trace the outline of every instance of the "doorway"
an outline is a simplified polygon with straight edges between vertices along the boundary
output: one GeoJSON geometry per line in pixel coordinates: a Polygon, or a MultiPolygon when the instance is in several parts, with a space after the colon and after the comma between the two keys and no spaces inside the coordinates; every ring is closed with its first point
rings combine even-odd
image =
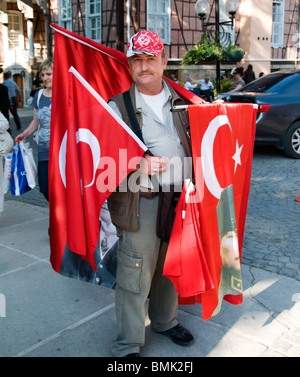
{"type": "Polygon", "coordinates": [[[15,81],[18,86],[19,87],[21,96],[18,98],[17,103],[17,107],[19,108],[23,108],[24,103],[23,90],[23,78],[21,74],[14,74],[13,76],[13,80],[15,81]]]}

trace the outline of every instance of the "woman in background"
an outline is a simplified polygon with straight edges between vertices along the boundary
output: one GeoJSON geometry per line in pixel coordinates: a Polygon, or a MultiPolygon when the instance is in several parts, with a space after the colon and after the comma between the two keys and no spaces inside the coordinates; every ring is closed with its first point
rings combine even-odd
{"type": "Polygon", "coordinates": [[[50,134],[51,108],[52,92],[53,62],[51,59],[47,59],[40,64],[40,77],[44,84],[44,88],[37,91],[34,96],[32,104],[34,109],[33,119],[27,128],[20,134],[16,136],[15,141],[19,142],[24,140],[38,130],[38,177],[40,192],[43,194],[47,201],[49,201],[48,190],[48,166],[49,156],[50,134]]]}
{"type": "Polygon", "coordinates": [[[247,84],[254,80],[255,80],[255,74],[253,70],[253,67],[250,63],[244,73],[244,78],[245,84],[247,84]]]}

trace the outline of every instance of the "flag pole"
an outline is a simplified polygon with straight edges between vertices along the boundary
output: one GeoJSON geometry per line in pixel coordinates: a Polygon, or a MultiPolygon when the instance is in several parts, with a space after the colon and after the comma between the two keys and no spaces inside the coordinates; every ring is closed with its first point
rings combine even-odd
{"type": "Polygon", "coordinates": [[[176,111],[180,111],[187,110],[189,105],[180,105],[176,106],[173,106],[170,111],[172,112],[176,111]]]}
{"type": "MultiPolygon", "coordinates": [[[[172,112],[176,111],[180,111],[187,110],[189,106],[195,106],[192,104],[188,105],[183,105],[173,106],[170,111],[172,112]]],[[[260,109],[258,105],[257,104],[253,104],[253,109],[258,109],[258,112],[260,112],[260,109]]],[[[204,104],[209,104],[206,102],[204,102],[204,104]]],[[[227,103],[222,102],[222,104],[226,104],[227,103]]]]}

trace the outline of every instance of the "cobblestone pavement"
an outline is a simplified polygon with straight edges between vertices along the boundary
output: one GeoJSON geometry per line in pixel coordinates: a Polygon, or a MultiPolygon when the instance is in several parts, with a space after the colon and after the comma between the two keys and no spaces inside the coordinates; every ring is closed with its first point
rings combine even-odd
{"type": "Polygon", "coordinates": [[[295,198],[300,196],[300,160],[296,160],[285,157],[282,151],[270,146],[255,147],[254,153],[251,184],[246,222],[243,252],[242,263],[256,267],[300,280],[300,235],[299,231],[300,213],[300,203],[296,202],[295,198]]]}
{"type": "MultiPolygon", "coordinates": [[[[300,160],[296,160],[285,157],[283,152],[271,146],[255,146],[254,153],[251,184],[246,222],[242,260],[244,264],[300,280],[300,235],[299,231],[300,211],[300,203],[296,202],[295,198],[300,195],[300,160]]],[[[16,200],[45,207],[49,205],[37,188],[19,197],[13,197],[10,193],[6,194],[6,200],[16,200]]],[[[22,130],[30,123],[32,116],[30,109],[21,109],[19,113],[22,121],[22,130]]],[[[35,157],[37,152],[35,143],[29,138],[35,157]]],[[[15,127],[11,118],[10,122],[13,136],[16,135],[15,127]]]]}

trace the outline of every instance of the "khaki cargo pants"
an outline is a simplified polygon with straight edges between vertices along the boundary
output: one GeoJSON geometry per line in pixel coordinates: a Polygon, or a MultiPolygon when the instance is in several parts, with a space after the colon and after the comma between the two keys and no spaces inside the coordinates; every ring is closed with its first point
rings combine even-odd
{"type": "Polygon", "coordinates": [[[156,235],[156,221],[158,201],[157,195],[154,199],[140,198],[139,231],[133,232],[121,231],[119,243],[118,258],[117,283],[115,294],[117,329],[117,338],[112,347],[112,352],[117,358],[130,353],[138,353],[145,342],[145,309],[147,297],[149,296],[149,303],[148,312],[152,329],[159,332],[167,330],[177,325],[178,296],[172,282],[167,278],[162,276],[163,266],[168,244],[160,240],[156,235]]]}

